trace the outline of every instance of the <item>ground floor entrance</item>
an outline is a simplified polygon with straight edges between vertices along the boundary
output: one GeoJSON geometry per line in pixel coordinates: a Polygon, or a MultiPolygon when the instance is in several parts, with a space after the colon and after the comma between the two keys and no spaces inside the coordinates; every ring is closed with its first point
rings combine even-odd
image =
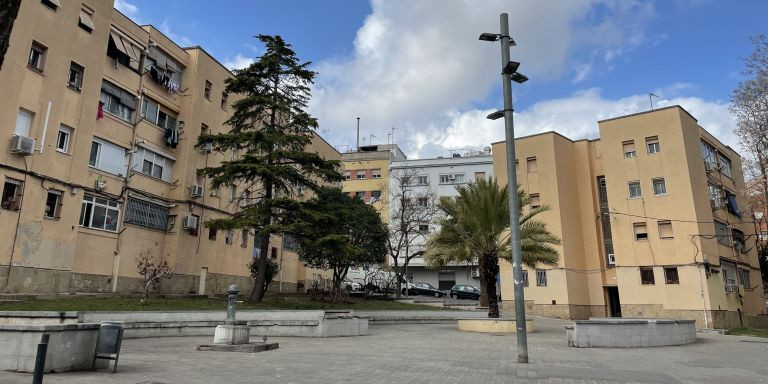
{"type": "Polygon", "coordinates": [[[621,307],[618,287],[614,286],[604,287],[608,313],[609,317],[621,317],[621,307]]]}

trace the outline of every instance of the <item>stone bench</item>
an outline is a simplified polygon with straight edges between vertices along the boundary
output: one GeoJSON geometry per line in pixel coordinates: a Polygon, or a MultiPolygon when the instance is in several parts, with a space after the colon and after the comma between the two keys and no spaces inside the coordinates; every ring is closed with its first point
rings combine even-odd
{"type": "MultiPolygon", "coordinates": [[[[87,324],[9,325],[0,325],[0,370],[30,372],[34,371],[37,346],[44,332],[50,335],[46,357],[44,372],[62,372],[80,370],[88,370],[92,368],[93,360],[100,324],[87,323],[87,324]]],[[[99,360],[96,368],[104,368],[109,362],[104,360],[99,360]]]]}
{"type": "Polygon", "coordinates": [[[642,319],[620,318],[593,318],[589,320],[576,320],[573,325],[566,326],[568,345],[574,347],[586,348],[597,347],[608,347],[622,348],[668,346],[689,344],[696,341],[696,329],[694,320],[670,319],[642,319]]]}
{"type": "MultiPolygon", "coordinates": [[[[517,323],[515,319],[507,318],[474,318],[470,319],[458,319],[458,330],[472,332],[497,333],[516,333],[517,323]]],[[[533,323],[533,319],[526,319],[526,332],[530,333],[534,331],[533,323]]]]}

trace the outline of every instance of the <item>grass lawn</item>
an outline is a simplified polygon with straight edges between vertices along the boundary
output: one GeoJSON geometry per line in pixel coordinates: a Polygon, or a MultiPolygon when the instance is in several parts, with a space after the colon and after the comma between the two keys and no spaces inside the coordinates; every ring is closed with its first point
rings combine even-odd
{"type": "MultiPolygon", "coordinates": [[[[63,297],[55,300],[30,300],[21,302],[5,303],[0,303],[0,311],[168,311],[199,310],[226,310],[226,299],[222,298],[151,298],[147,305],[140,305],[138,297],[75,297],[71,298],[63,297]]],[[[333,305],[329,303],[315,300],[306,295],[300,294],[280,294],[268,292],[261,303],[238,302],[238,309],[293,310],[328,309],[379,310],[443,310],[443,308],[414,304],[408,304],[378,299],[365,299],[354,297],[350,297],[347,303],[333,305]]]]}
{"type": "Polygon", "coordinates": [[[729,335],[746,336],[763,337],[768,338],[768,329],[741,328],[735,328],[727,331],[726,334],[729,335]]]}

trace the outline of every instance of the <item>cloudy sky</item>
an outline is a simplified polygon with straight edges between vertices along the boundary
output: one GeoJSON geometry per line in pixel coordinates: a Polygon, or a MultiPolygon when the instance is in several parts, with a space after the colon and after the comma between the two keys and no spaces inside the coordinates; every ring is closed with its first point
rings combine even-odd
{"type": "Polygon", "coordinates": [[[554,130],[574,139],[597,137],[597,120],[650,109],[648,93],[655,93],[654,106],[680,104],[699,119],[700,124],[736,148],[738,143],[730,132],[734,122],[728,111],[729,94],[741,78],[742,58],[750,54],[749,35],[768,32],[764,17],[768,12],[768,1],[665,0],[661,1],[621,0],[353,0],[281,0],[212,2],[201,0],[116,0],[116,7],[140,24],[153,24],[181,45],[201,45],[229,67],[244,67],[262,52],[253,34],[279,34],[292,43],[300,58],[312,62],[318,74],[310,111],[319,119],[322,134],[342,152],[355,144],[356,117],[361,117],[361,135],[365,142],[386,143],[392,136],[410,158],[448,155],[453,150],[484,147],[503,138],[503,121],[486,121],[485,116],[501,106],[499,45],[476,40],[480,32],[498,32],[500,12],[509,13],[511,34],[518,43],[512,50],[512,59],[522,63],[519,70],[531,80],[514,88],[517,135],[554,130]]]}

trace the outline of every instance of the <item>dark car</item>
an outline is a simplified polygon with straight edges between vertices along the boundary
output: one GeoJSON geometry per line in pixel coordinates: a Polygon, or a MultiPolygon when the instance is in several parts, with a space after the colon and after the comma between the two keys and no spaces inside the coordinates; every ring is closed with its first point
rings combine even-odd
{"type": "Polygon", "coordinates": [[[413,283],[409,288],[409,295],[424,295],[431,296],[439,298],[445,296],[445,292],[442,291],[434,287],[427,283],[413,283]]]}
{"type": "Polygon", "coordinates": [[[479,300],[480,296],[480,290],[476,287],[469,285],[454,285],[451,289],[450,293],[450,297],[457,299],[466,299],[479,300]]]}

